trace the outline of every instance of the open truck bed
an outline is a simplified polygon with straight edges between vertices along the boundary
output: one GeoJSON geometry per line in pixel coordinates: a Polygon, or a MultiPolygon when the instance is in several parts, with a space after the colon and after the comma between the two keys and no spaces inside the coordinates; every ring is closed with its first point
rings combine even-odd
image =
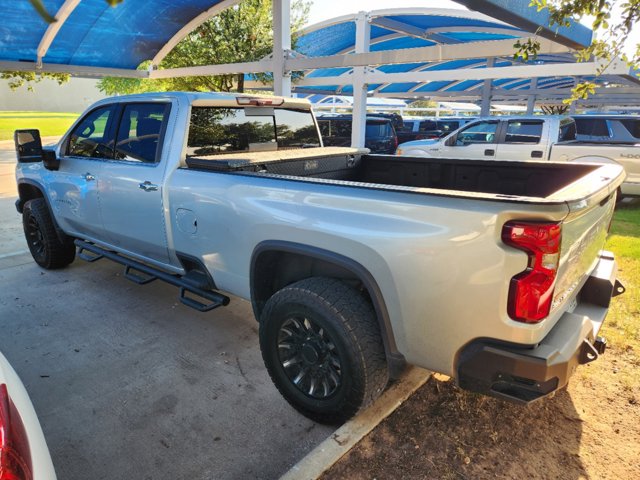
{"type": "Polygon", "coordinates": [[[265,175],[304,181],[315,179],[341,181],[347,185],[381,189],[411,191],[418,193],[445,194],[451,196],[474,194],[494,199],[505,198],[524,201],[529,198],[567,201],[568,197],[561,198],[557,193],[569,190],[578,183],[583,183],[586,176],[590,176],[599,170],[598,175],[603,174],[602,165],[537,162],[511,162],[447,159],[416,157],[401,157],[382,155],[368,155],[357,149],[324,147],[326,148],[273,152],[259,152],[186,158],[188,168],[220,172],[265,175]]]}

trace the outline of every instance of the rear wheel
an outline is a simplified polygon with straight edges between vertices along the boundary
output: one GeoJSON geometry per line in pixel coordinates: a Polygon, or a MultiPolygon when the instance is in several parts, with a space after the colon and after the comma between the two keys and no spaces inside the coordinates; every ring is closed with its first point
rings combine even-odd
{"type": "Polygon", "coordinates": [[[379,329],[372,307],[360,292],[338,280],[327,278],[309,278],[290,285],[277,292],[269,299],[261,316],[260,329],[260,343],[264,362],[275,385],[288,402],[305,416],[322,423],[342,423],[370,404],[380,395],[388,381],[387,363],[379,329]]]}
{"type": "Polygon", "coordinates": [[[32,256],[38,265],[46,269],[55,269],[64,267],[73,262],[75,255],[75,245],[70,241],[61,241],[57,234],[47,206],[43,198],[36,198],[26,202],[23,208],[23,227],[27,243],[32,256]]]}

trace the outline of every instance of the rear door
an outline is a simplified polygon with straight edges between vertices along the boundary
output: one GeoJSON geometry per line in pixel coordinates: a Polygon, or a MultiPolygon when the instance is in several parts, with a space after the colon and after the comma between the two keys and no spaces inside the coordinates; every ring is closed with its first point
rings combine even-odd
{"type": "Polygon", "coordinates": [[[543,119],[535,120],[523,120],[515,119],[506,121],[504,137],[501,140],[497,148],[496,160],[543,160],[547,158],[546,152],[547,146],[542,142],[542,138],[548,138],[542,133],[545,126],[548,130],[548,124],[543,119]]]}
{"type": "Polygon", "coordinates": [[[115,159],[106,163],[101,188],[101,211],[106,234],[111,244],[125,250],[162,263],[169,263],[169,258],[165,222],[165,206],[163,202],[163,184],[166,162],[161,162],[162,146],[171,107],[169,102],[123,103],[115,147],[115,159]]]}

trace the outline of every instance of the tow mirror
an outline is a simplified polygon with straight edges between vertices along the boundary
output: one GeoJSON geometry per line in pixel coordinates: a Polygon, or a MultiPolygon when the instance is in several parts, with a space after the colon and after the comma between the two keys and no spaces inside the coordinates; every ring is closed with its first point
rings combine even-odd
{"type": "Polygon", "coordinates": [[[446,146],[455,146],[457,141],[457,135],[451,135],[446,141],[446,146]]]}
{"type": "Polygon", "coordinates": [[[14,139],[18,162],[23,163],[32,163],[42,161],[45,167],[49,170],[59,170],[60,161],[57,157],[55,151],[43,149],[39,130],[35,129],[27,129],[25,130],[16,130],[14,134],[14,139]]]}
{"type": "Polygon", "coordinates": [[[18,162],[24,163],[33,162],[39,162],[43,160],[43,152],[40,134],[39,130],[35,129],[28,129],[26,130],[16,130],[14,134],[14,139],[18,162]]]}

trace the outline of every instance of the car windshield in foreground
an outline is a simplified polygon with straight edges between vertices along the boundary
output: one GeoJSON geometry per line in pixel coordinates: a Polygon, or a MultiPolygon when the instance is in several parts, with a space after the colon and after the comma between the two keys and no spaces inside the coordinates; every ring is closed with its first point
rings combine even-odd
{"type": "Polygon", "coordinates": [[[187,145],[187,156],[206,155],[252,151],[259,151],[298,148],[319,147],[320,143],[316,126],[310,111],[304,110],[266,108],[262,107],[230,108],[214,107],[193,107],[187,145]]]}

